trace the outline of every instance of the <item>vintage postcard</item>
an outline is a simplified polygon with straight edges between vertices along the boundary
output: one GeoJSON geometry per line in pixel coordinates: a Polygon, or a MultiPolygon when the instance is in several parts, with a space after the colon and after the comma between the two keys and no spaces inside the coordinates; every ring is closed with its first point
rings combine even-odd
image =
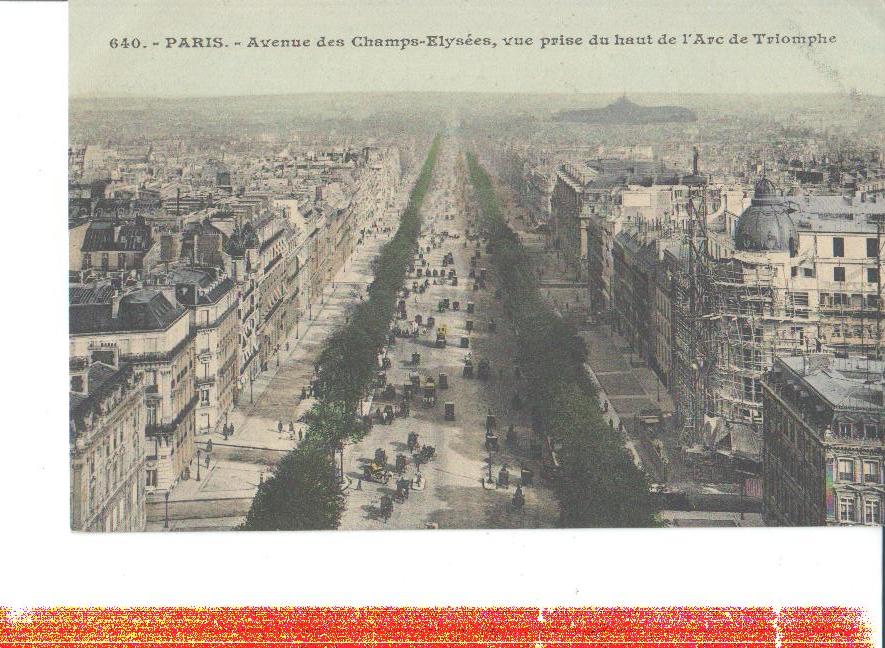
{"type": "Polygon", "coordinates": [[[882,287],[885,222],[885,5],[871,0],[695,3],[596,2],[254,2],[73,0],[70,4],[70,90],[68,155],[70,528],[86,532],[882,525],[885,501],[885,312],[882,287]]]}

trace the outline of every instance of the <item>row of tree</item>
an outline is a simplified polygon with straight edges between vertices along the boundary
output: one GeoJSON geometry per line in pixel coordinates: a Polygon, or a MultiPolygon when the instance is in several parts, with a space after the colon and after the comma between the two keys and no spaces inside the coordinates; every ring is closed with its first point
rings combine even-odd
{"type": "Polygon", "coordinates": [[[492,181],[472,153],[467,155],[469,174],[481,215],[480,225],[503,293],[504,308],[517,336],[517,362],[528,385],[526,399],[531,408],[536,429],[554,439],[562,447],[558,453],[561,466],[554,488],[560,504],[560,525],[566,527],[633,527],[654,525],[656,511],[645,474],[636,467],[624,446],[623,434],[606,423],[599,405],[597,392],[584,367],[587,356],[586,347],[576,330],[547,305],[538,289],[531,258],[504,217],[492,181]]]}
{"type": "Polygon", "coordinates": [[[307,415],[307,431],[302,442],[278,464],[273,475],[260,486],[242,528],[246,530],[296,530],[337,528],[344,508],[344,497],[338,483],[335,462],[336,452],[341,453],[342,468],[344,444],[362,439],[368,432],[361,419],[361,404],[376,369],[377,355],[386,342],[395,309],[398,292],[403,285],[410,261],[415,253],[421,226],[420,208],[430,185],[439,149],[439,137],[432,143],[394,237],[386,243],[373,263],[374,280],[368,288],[368,297],[353,308],[345,324],[330,336],[317,362],[316,392],[320,399],[307,415]]]}

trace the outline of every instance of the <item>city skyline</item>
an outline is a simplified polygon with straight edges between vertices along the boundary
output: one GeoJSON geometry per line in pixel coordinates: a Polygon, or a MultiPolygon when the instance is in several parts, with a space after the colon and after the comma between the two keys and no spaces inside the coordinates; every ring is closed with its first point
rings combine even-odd
{"type": "MultiPolygon", "coordinates": [[[[359,95],[329,94],[322,100],[235,98],[222,110],[202,99],[97,101],[72,112],[69,193],[73,526],[92,529],[520,528],[578,526],[750,526],[762,524],[882,524],[882,433],[876,383],[864,388],[864,372],[879,372],[883,326],[879,291],[884,141],[876,112],[844,109],[845,98],[689,102],[695,111],[639,110],[622,95],[608,95],[602,123],[556,120],[556,109],[587,105],[569,96],[555,103],[542,96],[435,104],[438,94],[415,94],[411,104],[392,93],[363,106],[359,95]],[[115,405],[132,436],[132,505],[96,506],[102,484],[118,484],[119,466],[90,448],[103,434],[85,413],[107,384],[128,385],[115,405]],[[833,420],[787,420],[792,394],[772,368],[805,364],[815,369],[797,376],[831,395],[821,401],[833,420]],[[791,481],[799,463],[778,435],[793,434],[802,425],[802,448],[813,448],[800,489],[791,481]],[[838,380],[861,389],[858,404],[834,401],[838,380]],[[321,467],[322,489],[302,482],[301,474],[321,467]],[[538,316],[544,322],[538,335],[519,332],[538,316]],[[597,465],[619,477],[594,482],[597,465]],[[560,413],[571,410],[580,422],[564,423],[560,413]]],[[[118,433],[108,427],[105,448],[118,448],[118,433]]]]}

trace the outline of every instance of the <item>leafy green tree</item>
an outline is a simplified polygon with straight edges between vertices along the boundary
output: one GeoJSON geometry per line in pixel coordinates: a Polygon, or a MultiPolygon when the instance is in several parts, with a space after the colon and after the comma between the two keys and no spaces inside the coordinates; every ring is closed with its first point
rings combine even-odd
{"type": "Polygon", "coordinates": [[[649,491],[645,476],[630,460],[625,450],[597,440],[586,443],[576,443],[568,444],[562,454],[562,476],[555,484],[555,491],[560,504],[560,527],[647,527],[655,525],[656,506],[649,491]]]}
{"type": "Polygon", "coordinates": [[[320,530],[337,528],[344,508],[344,496],[335,480],[333,464],[326,450],[318,444],[307,442],[287,454],[276,468],[274,474],[260,486],[244,523],[240,528],[244,530],[320,530]]]}

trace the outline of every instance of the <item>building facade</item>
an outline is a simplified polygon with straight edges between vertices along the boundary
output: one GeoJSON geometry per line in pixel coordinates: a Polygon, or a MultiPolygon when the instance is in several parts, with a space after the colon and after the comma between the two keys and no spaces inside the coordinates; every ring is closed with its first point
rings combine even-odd
{"type": "Polygon", "coordinates": [[[777,357],[763,384],[765,415],[763,429],[763,510],[766,523],[772,525],[880,525],[883,521],[885,442],[885,405],[883,401],[885,362],[855,358],[837,358],[831,354],[807,354],[801,356],[777,357]]]}
{"type": "Polygon", "coordinates": [[[146,523],[145,496],[145,400],[143,374],[133,370],[132,365],[121,365],[118,347],[111,344],[90,345],[85,357],[71,359],[70,430],[71,526],[74,531],[143,531],[146,523]]]}
{"type": "Polygon", "coordinates": [[[187,477],[194,454],[194,439],[198,396],[195,392],[194,373],[195,367],[194,334],[191,329],[189,311],[176,303],[173,288],[139,288],[125,294],[112,294],[106,299],[90,288],[72,290],[70,314],[70,358],[87,358],[91,347],[103,344],[112,344],[118,347],[122,361],[132,365],[134,371],[143,374],[145,395],[146,487],[148,493],[170,490],[182,477],[187,477]]]}

